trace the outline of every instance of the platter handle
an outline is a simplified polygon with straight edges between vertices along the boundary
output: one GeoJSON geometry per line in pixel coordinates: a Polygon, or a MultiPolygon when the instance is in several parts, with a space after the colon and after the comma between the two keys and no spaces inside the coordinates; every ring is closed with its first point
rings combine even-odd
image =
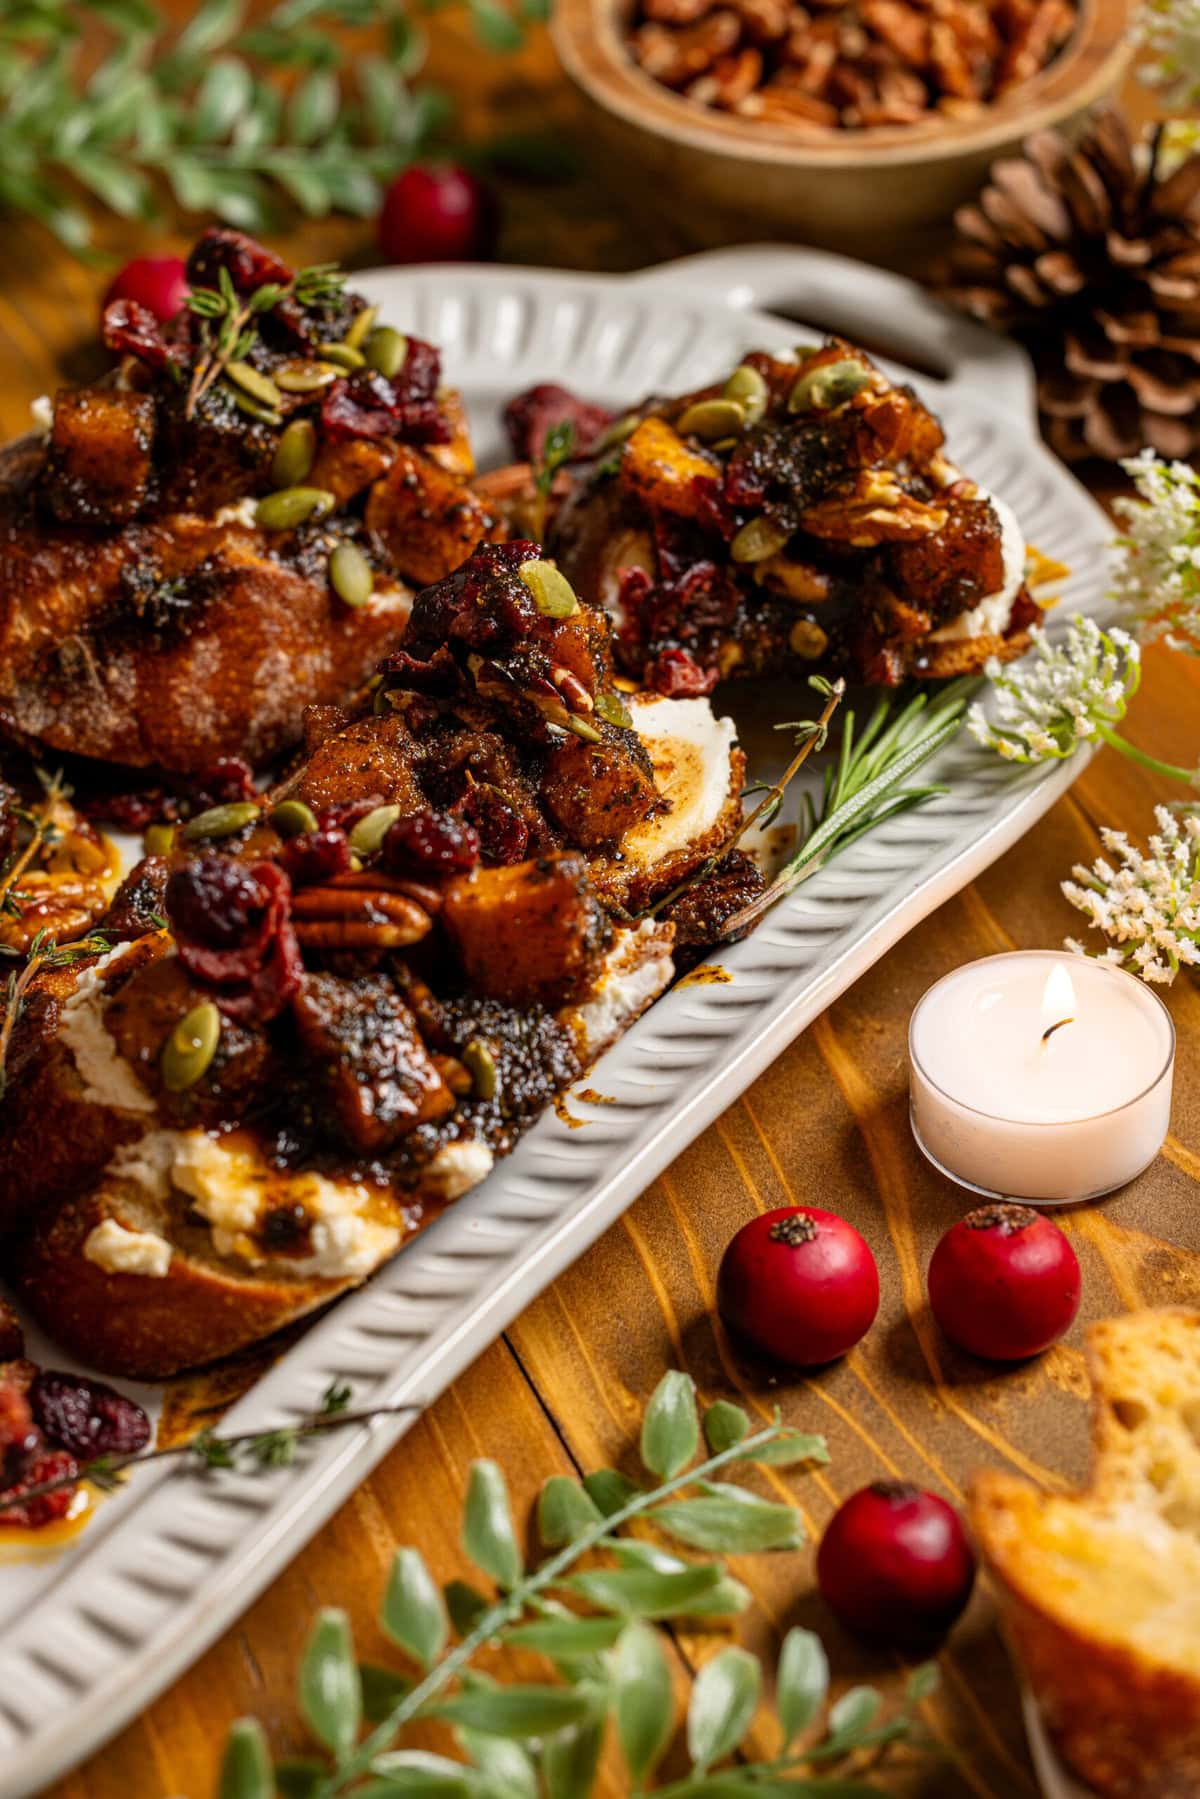
{"type": "Polygon", "coordinates": [[[990,408],[1001,406],[1027,424],[1037,419],[1033,369],[1025,353],[1012,341],[972,323],[907,278],[834,253],[807,248],[762,244],[721,248],[644,269],[630,279],[644,283],[682,285],[734,307],[775,312],[864,341],[866,347],[902,361],[953,389],[981,394],[990,408]]]}

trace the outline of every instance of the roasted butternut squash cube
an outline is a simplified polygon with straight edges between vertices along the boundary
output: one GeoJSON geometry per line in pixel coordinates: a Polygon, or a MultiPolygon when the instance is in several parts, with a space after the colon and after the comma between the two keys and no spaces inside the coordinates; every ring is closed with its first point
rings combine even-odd
{"type": "Polygon", "coordinates": [[[650,416],[638,426],[627,441],[620,462],[620,484],[652,510],[660,509],[685,517],[700,517],[704,510],[704,495],[709,492],[720,475],[719,465],[707,456],[689,447],[667,422],[650,416]]]}
{"type": "Polygon", "coordinates": [[[152,395],[98,385],[60,392],[56,395],[48,458],[43,480],[46,499],[55,516],[68,524],[122,524],[134,519],[145,496],[150,472],[156,408],[152,395]]]}
{"type": "Polygon", "coordinates": [[[572,736],[556,746],[549,755],[540,783],[541,797],[554,820],[576,841],[589,850],[616,841],[630,827],[662,807],[647,756],[633,733],[607,725],[601,743],[591,743],[572,736]]]}
{"type": "Polygon", "coordinates": [[[429,1055],[411,1012],[385,977],[367,974],[351,980],[333,974],[308,974],[292,1008],[301,1041],[317,1065],[320,1086],[333,1128],[355,1149],[383,1150],[420,1124],[436,1119],[452,1110],[456,1101],[429,1055]]]}
{"type": "Polygon", "coordinates": [[[388,476],[374,485],[366,506],[366,524],[383,539],[400,575],[417,586],[434,583],[459,566],[479,542],[494,539],[500,531],[494,516],[460,478],[411,448],[401,446],[388,476]]]}
{"type": "Polygon", "coordinates": [[[469,984],[477,992],[519,1007],[537,1004],[553,1008],[581,998],[593,982],[610,937],[610,926],[591,890],[583,857],[570,851],[510,866],[477,869],[473,874],[456,878],[446,889],[442,918],[469,984]]]}

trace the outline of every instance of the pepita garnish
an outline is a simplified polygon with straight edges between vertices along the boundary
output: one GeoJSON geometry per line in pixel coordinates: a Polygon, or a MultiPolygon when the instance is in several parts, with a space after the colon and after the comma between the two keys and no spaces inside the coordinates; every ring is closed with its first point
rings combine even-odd
{"type": "Polygon", "coordinates": [[[281,391],[273,379],[244,361],[234,360],[226,364],[225,376],[244,392],[264,405],[273,408],[278,407],[282,399],[281,391]]]}
{"type": "Polygon", "coordinates": [[[753,425],[761,420],[767,409],[769,398],[768,384],[762,374],[752,364],[742,364],[734,372],[725,385],[724,397],[733,400],[742,407],[747,424],[753,425]]]}
{"type": "Polygon", "coordinates": [[[760,515],[751,519],[738,530],[730,544],[730,554],[734,561],[744,563],[757,563],[777,554],[787,543],[791,534],[788,529],[765,515],[760,515]]]}
{"type": "Polygon", "coordinates": [[[331,383],[337,376],[339,371],[329,363],[298,362],[278,368],[275,374],[276,383],[284,392],[304,394],[317,391],[331,383]]]}
{"type": "Polygon", "coordinates": [[[304,418],[296,418],[289,423],[281,435],[271,463],[270,477],[277,489],[289,489],[304,481],[312,468],[316,452],[316,431],[312,422],[304,418]]]}
{"type": "Polygon", "coordinates": [[[174,824],[159,823],[150,825],[145,831],[143,840],[145,855],[150,856],[164,856],[170,854],[174,847],[177,833],[174,824]]]}
{"type": "Polygon", "coordinates": [[[631,435],[641,421],[640,416],[636,414],[628,414],[611,422],[589,447],[587,454],[592,457],[599,456],[605,451],[625,442],[631,435]]]}
{"type": "Polygon", "coordinates": [[[478,1039],[471,1039],[461,1053],[461,1061],[471,1075],[475,1096],[483,1100],[489,1100],[494,1097],[497,1086],[497,1068],[493,1053],[485,1043],[478,1039]]]}
{"type": "Polygon", "coordinates": [[[789,648],[796,654],[808,660],[814,660],[822,655],[828,644],[828,637],[826,631],[812,620],[800,619],[793,625],[789,634],[789,648]]]}
{"type": "Polygon", "coordinates": [[[360,350],[346,342],[339,343],[322,343],[317,346],[317,353],[322,360],[333,363],[346,370],[352,370],[363,367],[366,359],[360,350]]]}
{"type": "Polygon", "coordinates": [[[359,856],[369,856],[379,850],[390,827],[400,817],[401,809],[396,803],[377,807],[366,814],[349,833],[349,845],[359,856]]]}
{"type": "Polygon", "coordinates": [[[633,721],[631,714],[616,694],[600,692],[595,697],[594,706],[597,714],[607,722],[616,726],[628,728],[632,727],[633,721]]]}
{"type": "Polygon", "coordinates": [[[363,347],[366,362],[369,366],[390,379],[397,375],[403,366],[408,354],[408,340],[403,334],[389,326],[381,326],[371,332],[363,347]]]}
{"type": "Polygon", "coordinates": [[[317,831],[318,821],[316,815],[306,803],[293,797],[276,803],[270,814],[270,822],[281,835],[288,838],[317,831]]]}
{"type": "Polygon", "coordinates": [[[172,1093],[183,1092],[196,1084],[208,1069],[217,1050],[221,1033],[221,1014],[213,1002],[205,1000],[193,1008],[173,1028],[166,1041],[160,1057],[160,1071],[164,1086],[172,1093]]]}
{"type": "Polygon", "coordinates": [[[592,743],[599,743],[603,741],[603,735],[596,727],[586,720],[575,714],[568,714],[565,723],[565,728],[581,740],[592,743]]]}
{"type": "Polygon", "coordinates": [[[279,426],[282,422],[282,413],[274,407],[265,404],[230,385],[226,384],[222,390],[231,396],[237,409],[243,414],[257,422],[272,426],[279,426]]]}
{"type": "Polygon", "coordinates": [[[746,413],[741,404],[733,399],[721,397],[694,402],[675,423],[678,434],[695,436],[706,442],[714,442],[719,439],[740,435],[746,423],[746,413]]]}
{"type": "Polygon", "coordinates": [[[283,531],[293,529],[308,520],[324,518],[336,504],[335,495],[327,490],[304,486],[291,486],[271,493],[259,500],[256,509],[256,523],[263,529],[269,531],[283,531]]]}
{"type": "Polygon", "coordinates": [[[846,358],[822,365],[798,377],[789,394],[788,411],[792,413],[833,410],[854,398],[870,381],[870,372],[854,359],[846,358]]]}
{"type": "Polygon", "coordinates": [[[353,608],[361,608],[368,603],[374,590],[375,576],[372,566],[365,554],[354,544],[345,542],[336,546],[329,558],[328,569],[330,583],[341,600],[353,608]]]}
{"type": "Polygon", "coordinates": [[[371,304],[357,313],[342,341],[346,345],[352,348],[360,349],[371,331],[378,315],[378,307],[371,304]]]}
{"type": "Polygon", "coordinates": [[[546,617],[565,618],[572,616],[578,608],[578,601],[572,586],[552,562],[541,560],[534,560],[522,564],[518,572],[531,594],[538,611],[546,617]]]}
{"type": "Polygon", "coordinates": [[[183,827],[182,836],[185,842],[218,839],[233,835],[260,818],[261,812],[259,805],[251,800],[214,806],[196,815],[183,827]]]}

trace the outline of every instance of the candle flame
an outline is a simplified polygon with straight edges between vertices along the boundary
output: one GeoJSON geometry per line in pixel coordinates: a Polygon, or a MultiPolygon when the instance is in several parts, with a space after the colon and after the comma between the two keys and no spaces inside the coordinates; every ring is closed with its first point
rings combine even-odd
{"type": "Polygon", "coordinates": [[[1073,1015],[1076,1004],[1076,995],[1071,977],[1066,967],[1058,962],[1049,974],[1044,989],[1042,1003],[1042,1015],[1043,1025],[1048,1027],[1073,1015]]]}

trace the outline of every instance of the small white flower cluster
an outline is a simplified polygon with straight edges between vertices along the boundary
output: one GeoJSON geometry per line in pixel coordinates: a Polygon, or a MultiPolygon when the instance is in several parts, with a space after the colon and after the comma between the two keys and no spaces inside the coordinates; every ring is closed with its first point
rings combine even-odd
{"type": "Polygon", "coordinates": [[[1163,89],[1174,104],[1182,108],[1200,104],[1200,0],[1143,0],[1134,20],[1133,39],[1136,44],[1152,52],[1156,60],[1142,67],[1142,78],[1151,85],[1163,89]]]}
{"type": "Polygon", "coordinates": [[[1110,595],[1121,604],[1144,642],[1164,638],[1170,647],[1200,654],[1200,474],[1184,462],[1163,462],[1148,448],[1121,465],[1134,480],[1141,498],[1119,498],[1113,507],[1128,529],[1116,541],[1120,554],[1110,595]]]}
{"type": "MultiPolygon", "coordinates": [[[[1181,966],[1200,966],[1200,816],[1190,809],[1177,813],[1161,805],[1154,810],[1158,831],[1149,838],[1147,855],[1132,846],[1125,833],[1105,828],[1100,834],[1106,850],[1120,861],[1117,868],[1101,857],[1091,870],[1079,864],[1072,870],[1073,879],[1062,883],[1063,893],[1111,943],[1099,958],[1125,968],[1149,982],[1171,985],[1181,966]]],[[[1067,947],[1081,954],[1089,953],[1083,944],[1068,938],[1067,947]]]]}
{"type": "Polygon", "coordinates": [[[1122,720],[1140,681],[1140,647],[1125,631],[1114,628],[1105,633],[1092,619],[1077,615],[1060,643],[1052,643],[1041,628],[1032,630],[1033,652],[1025,662],[1007,666],[992,661],[985,669],[993,684],[991,716],[978,701],[968,713],[968,727],[975,740],[1012,762],[1033,763],[1069,757],[1083,740],[1104,735],[1122,720]]]}

